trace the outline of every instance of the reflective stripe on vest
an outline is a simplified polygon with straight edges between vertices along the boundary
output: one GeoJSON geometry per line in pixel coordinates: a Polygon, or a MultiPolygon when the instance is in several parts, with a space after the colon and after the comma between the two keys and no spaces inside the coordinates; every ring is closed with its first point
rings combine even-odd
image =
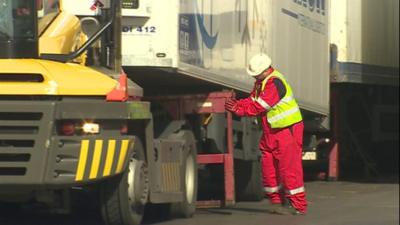
{"type": "Polygon", "coordinates": [[[293,96],[291,88],[288,84],[284,78],[279,72],[275,70],[274,72],[264,79],[262,83],[261,92],[264,91],[266,83],[270,78],[275,77],[281,80],[284,85],[286,89],[286,93],[284,97],[273,107],[269,106],[266,102],[259,98],[258,97],[259,93],[256,93],[255,100],[256,101],[267,110],[266,116],[268,121],[272,128],[283,128],[289,126],[298,122],[302,121],[301,113],[297,103],[293,96]]]}
{"type": "Polygon", "coordinates": [[[256,103],[257,102],[264,108],[268,111],[271,109],[271,106],[262,99],[260,98],[255,99],[256,103]]]}

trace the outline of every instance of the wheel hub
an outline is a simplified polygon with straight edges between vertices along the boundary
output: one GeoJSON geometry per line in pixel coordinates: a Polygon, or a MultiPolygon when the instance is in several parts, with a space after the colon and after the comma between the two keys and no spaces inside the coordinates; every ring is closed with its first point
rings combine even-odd
{"type": "Polygon", "coordinates": [[[129,201],[132,208],[135,208],[139,206],[144,206],[146,203],[149,190],[148,173],[147,165],[142,161],[135,159],[131,159],[129,164],[128,185],[129,186],[128,191],[129,201]]]}

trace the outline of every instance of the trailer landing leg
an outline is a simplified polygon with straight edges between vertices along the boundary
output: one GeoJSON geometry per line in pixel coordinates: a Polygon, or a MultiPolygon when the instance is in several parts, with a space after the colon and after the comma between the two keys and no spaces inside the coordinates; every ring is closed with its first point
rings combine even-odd
{"type": "Polygon", "coordinates": [[[332,87],[331,92],[331,103],[332,107],[331,111],[333,123],[332,124],[332,134],[333,136],[332,147],[329,154],[328,176],[328,180],[335,181],[337,181],[339,176],[339,152],[340,146],[339,142],[340,138],[339,133],[340,135],[340,111],[341,113],[340,104],[340,100],[339,91],[336,89],[332,87]]]}

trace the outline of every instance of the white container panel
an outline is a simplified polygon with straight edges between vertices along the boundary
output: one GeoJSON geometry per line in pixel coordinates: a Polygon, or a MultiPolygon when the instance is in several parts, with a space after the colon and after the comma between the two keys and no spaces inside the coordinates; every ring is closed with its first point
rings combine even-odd
{"type": "Polygon", "coordinates": [[[123,18],[122,23],[122,62],[124,66],[138,66],[161,67],[176,67],[177,63],[178,29],[178,4],[177,0],[172,0],[168,1],[147,1],[147,7],[151,8],[147,17],[143,17],[142,15],[135,16],[129,11],[123,11],[122,14],[123,18]]]}
{"type": "Polygon", "coordinates": [[[336,0],[331,2],[332,12],[330,23],[331,29],[330,42],[337,50],[334,60],[335,64],[333,81],[346,82],[366,83],[389,84],[399,84],[399,0],[383,0],[379,1],[371,0],[336,0]]]}
{"type": "MultiPolygon", "coordinates": [[[[248,92],[252,89],[253,80],[246,75],[245,71],[249,49],[249,31],[248,22],[250,17],[248,1],[240,0],[235,2],[230,0],[224,0],[214,1],[210,0],[196,1],[187,1],[181,0],[180,17],[180,37],[187,37],[180,39],[179,60],[179,70],[190,75],[194,75],[206,80],[228,87],[248,92]]],[[[257,7],[258,13],[263,14],[257,7]]],[[[265,1],[256,1],[262,3],[265,1]]]]}
{"type": "Polygon", "coordinates": [[[273,15],[271,28],[267,31],[269,39],[267,53],[271,55],[273,66],[281,72],[286,77],[293,88],[294,94],[301,107],[308,110],[320,113],[325,115],[329,114],[329,56],[328,33],[328,18],[329,14],[328,1],[314,1],[314,5],[307,4],[303,1],[279,1],[269,0],[272,6],[270,14],[273,15]]]}

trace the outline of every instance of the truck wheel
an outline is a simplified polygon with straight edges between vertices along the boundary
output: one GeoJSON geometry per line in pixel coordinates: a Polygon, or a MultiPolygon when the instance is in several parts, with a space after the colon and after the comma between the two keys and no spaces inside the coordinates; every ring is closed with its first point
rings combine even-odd
{"type": "Polygon", "coordinates": [[[193,216],[195,212],[197,199],[197,193],[198,189],[197,184],[198,184],[197,167],[197,155],[195,139],[193,133],[189,131],[181,131],[175,136],[185,139],[185,144],[186,154],[184,158],[185,160],[183,164],[183,173],[184,185],[183,189],[184,197],[184,201],[177,203],[171,203],[170,212],[171,216],[189,218],[193,216]]]}
{"type": "Polygon", "coordinates": [[[103,219],[107,225],[139,225],[143,217],[144,207],[148,198],[149,187],[147,167],[145,160],[143,147],[139,140],[137,139],[134,146],[135,155],[131,158],[127,169],[123,174],[107,180],[103,183],[100,190],[101,210],[103,219]]]}
{"type": "Polygon", "coordinates": [[[263,187],[262,182],[261,165],[259,160],[246,161],[242,160],[235,160],[235,179],[236,199],[240,201],[261,201],[264,197],[263,187]]]}

